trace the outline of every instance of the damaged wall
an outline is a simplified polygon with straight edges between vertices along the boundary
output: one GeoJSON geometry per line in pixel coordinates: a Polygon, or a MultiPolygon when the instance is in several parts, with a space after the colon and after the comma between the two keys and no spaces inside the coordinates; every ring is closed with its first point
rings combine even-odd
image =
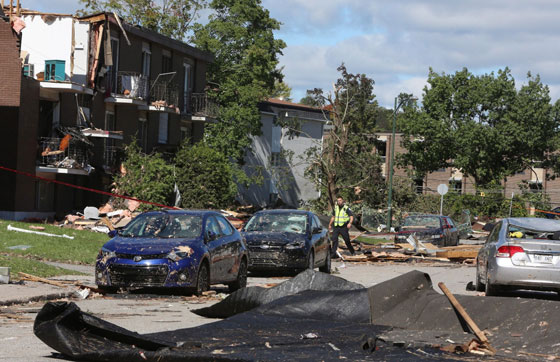
{"type": "MultiPolygon", "coordinates": [[[[20,105],[21,73],[21,62],[19,56],[19,51],[17,47],[17,37],[13,31],[9,23],[0,19],[0,65],[0,76],[2,81],[0,83],[0,107],[17,107],[20,105]]],[[[0,120],[3,124],[5,118],[0,116],[0,120]]]]}

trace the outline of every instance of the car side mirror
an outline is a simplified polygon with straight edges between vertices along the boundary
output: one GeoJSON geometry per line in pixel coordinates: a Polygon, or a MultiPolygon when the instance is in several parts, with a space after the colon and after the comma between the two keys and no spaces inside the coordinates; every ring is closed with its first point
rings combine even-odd
{"type": "Polygon", "coordinates": [[[212,241],[216,239],[217,238],[217,234],[214,232],[210,230],[208,230],[206,234],[206,241],[212,241]]]}
{"type": "Polygon", "coordinates": [[[322,227],[314,227],[312,233],[315,234],[320,234],[322,231],[323,230],[322,227]]]}
{"type": "Polygon", "coordinates": [[[114,229],[112,230],[110,230],[108,234],[109,237],[112,238],[118,235],[118,230],[114,229]]]}

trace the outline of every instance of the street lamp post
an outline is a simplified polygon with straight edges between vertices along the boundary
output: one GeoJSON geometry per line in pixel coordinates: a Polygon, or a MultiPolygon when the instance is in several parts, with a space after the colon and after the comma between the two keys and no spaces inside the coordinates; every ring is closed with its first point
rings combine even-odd
{"type": "Polygon", "coordinates": [[[396,121],[398,109],[405,103],[416,100],[418,98],[410,97],[402,98],[399,104],[399,97],[395,97],[392,128],[391,148],[390,157],[389,183],[388,196],[387,228],[390,233],[392,222],[392,191],[393,187],[394,161],[394,150],[396,138],[396,121]]]}

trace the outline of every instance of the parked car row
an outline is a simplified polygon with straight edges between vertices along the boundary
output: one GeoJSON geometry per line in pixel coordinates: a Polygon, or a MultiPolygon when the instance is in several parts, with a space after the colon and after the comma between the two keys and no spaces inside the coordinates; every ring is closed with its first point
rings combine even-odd
{"type": "Polygon", "coordinates": [[[275,210],[258,212],[249,220],[244,229],[239,233],[221,213],[209,211],[165,210],[147,212],[135,217],[125,228],[110,232],[111,239],[101,249],[97,257],[95,276],[98,287],[109,291],[121,288],[148,287],[159,287],[188,288],[200,295],[213,284],[226,284],[232,292],[247,285],[247,271],[276,270],[295,271],[318,267],[321,271],[329,273],[331,268],[330,245],[326,229],[322,227],[318,217],[311,212],[294,210],[275,210]]]}

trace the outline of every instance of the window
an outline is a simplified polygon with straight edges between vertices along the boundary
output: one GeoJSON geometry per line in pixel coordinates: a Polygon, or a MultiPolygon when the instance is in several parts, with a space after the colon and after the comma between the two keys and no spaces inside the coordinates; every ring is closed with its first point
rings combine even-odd
{"type": "Polygon", "coordinates": [[[181,141],[185,140],[186,139],[190,138],[190,132],[189,127],[185,126],[181,126],[180,128],[181,132],[181,141]]]}
{"type": "Polygon", "coordinates": [[[209,231],[211,231],[216,234],[215,235],[219,236],[221,232],[219,225],[216,220],[214,216],[210,216],[206,221],[205,231],[207,236],[209,231]]]}
{"type": "Polygon", "coordinates": [[[111,80],[111,92],[114,92],[113,93],[117,91],[117,78],[119,59],[119,39],[115,37],[111,37],[111,43],[112,61],[113,65],[109,67],[111,80]]]}
{"type": "Polygon", "coordinates": [[[423,192],[424,184],[424,180],[422,179],[415,179],[414,182],[415,192],[418,194],[422,194],[423,192]]]}
{"type": "Polygon", "coordinates": [[[448,169],[444,167],[445,168],[441,168],[435,171],[436,172],[444,172],[448,169]]]}
{"type": "Polygon", "coordinates": [[[142,75],[148,77],[150,76],[151,58],[151,48],[149,43],[143,42],[142,49],[142,75]]]}
{"type": "Polygon", "coordinates": [[[279,152],[272,152],[271,154],[270,165],[273,166],[280,166],[281,162],[281,153],[279,152]]]}
{"type": "Polygon", "coordinates": [[[184,70],[184,74],[183,95],[183,113],[187,113],[188,111],[190,91],[190,65],[185,63],[183,65],[184,70]]]}
{"type": "Polygon", "coordinates": [[[165,73],[172,72],[173,67],[172,65],[172,61],[171,52],[167,50],[163,50],[162,55],[162,73],[165,73]]]}
{"type": "Polygon", "coordinates": [[[168,113],[161,113],[160,116],[159,120],[158,139],[158,143],[163,144],[167,144],[168,138],[168,113]]]}
{"type": "Polygon", "coordinates": [[[138,141],[141,148],[144,152],[146,152],[147,144],[147,120],[146,118],[141,116],[138,120],[138,141]]]}
{"type": "MultiPolygon", "coordinates": [[[[104,138],[104,162],[105,166],[110,165],[114,158],[114,144],[115,140],[111,138],[104,138]]],[[[106,111],[105,116],[105,130],[110,131],[114,131],[116,128],[115,112],[106,111]]]]}
{"type": "Polygon", "coordinates": [[[315,230],[317,228],[322,229],[322,225],[320,221],[316,215],[313,215],[312,218],[312,230],[315,230]]]}
{"type": "Polygon", "coordinates": [[[462,192],[462,180],[453,180],[449,181],[449,186],[450,190],[458,194],[461,194],[462,192]]]}
{"type": "Polygon", "coordinates": [[[217,216],[216,218],[219,224],[222,231],[222,234],[226,236],[232,235],[234,233],[234,229],[231,225],[225,218],[221,216],[217,216]]]}

